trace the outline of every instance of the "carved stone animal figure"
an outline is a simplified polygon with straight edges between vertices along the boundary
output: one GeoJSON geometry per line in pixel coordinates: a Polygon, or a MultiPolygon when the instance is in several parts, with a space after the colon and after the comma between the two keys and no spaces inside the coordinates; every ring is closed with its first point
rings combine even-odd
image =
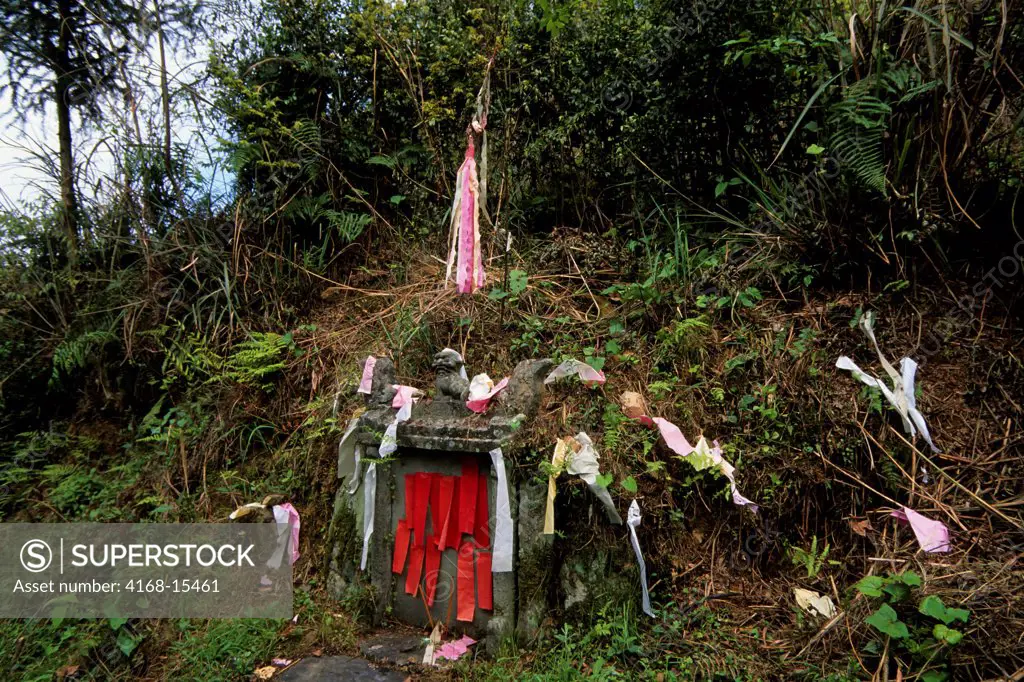
{"type": "Polygon", "coordinates": [[[432,365],[437,373],[435,384],[437,391],[436,399],[463,402],[467,399],[469,390],[469,381],[464,375],[464,362],[461,357],[455,350],[445,349],[435,354],[432,365]]]}

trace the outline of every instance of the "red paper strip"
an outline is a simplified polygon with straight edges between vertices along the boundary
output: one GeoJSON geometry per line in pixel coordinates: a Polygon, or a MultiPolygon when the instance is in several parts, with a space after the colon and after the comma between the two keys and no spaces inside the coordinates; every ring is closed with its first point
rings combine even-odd
{"type": "Polygon", "coordinates": [[[475,607],[474,564],[474,551],[472,542],[466,542],[460,547],[458,555],[457,592],[457,621],[472,622],[474,617],[475,607]]]}
{"type": "Polygon", "coordinates": [[[446,527],[447,531],[445,542],[446,547],[458,549],[461,537],[460,528],[460,514],[459,510],[462,481],[461,477],[454,477],[454,481],[453,496],[451,504],[450,517],[446,527]]]}
{"type": "Polygon", "coordinates": [[[415,495],[415,474],[407,474],[404,476],[405,482],[405,495],[404,499],[405,513],[405,518],[410,529],[413,527],[415,495]]]}
{"type": "Polygon", "coordinates": [[[404,569],[408,552],[410,536],[410,531],[404,518],[398,521],[395,537],[395,545],[394,549],[392,571],[396,574],[401,574],[404,569]]]}
{"type": "Polygon", "coordinates": [[[425,551],[424,547],[413,546],[410,551],[408,571],[406,575],[405,590],[406,594],[415,595],[421,581],[425,551]]]}
{"type": "Polygon", "coordinates": [[[492,573],[492,556],[490,552],[478,552],[476,558],[477,601],[479,609],[489,610],[493,610],[492,573]]]}
{"type": "Polygon", "coordinates": [[[429,473],[421,472],[415,474],[414,480],[415,486],[414,505],[413,509],[412,526],[414,533],[414,544],[418,547],[424,547],[426,542],[426,523],[431,484],[431,477],[429,473]]]}
{"type": "Polygon", "coordinates": [[[426,546],[425,563],[425,580],[426,594],[428,607],[432,607],[434,603],[435,599],[437,584],[440,577],[440,570],[441,552],[436,545],[438,541],[437,536],[431,536],[426,546]]]}
{"type": "Polygon", "coordinates": [[[443,521],[441,514],[440,503],[440,485],[441,475],[436,473],[431,473],[430,502],[431,527],[430,534],[434,536],[441,532],[440,531],[443,521]]]}
{"type": "Polygon", "coordinates": [[[459,521],[459,532],[473,535],[476,515],[475,510],[477,498],[478,468],[476,457],[464,457],[462,461],[462,474],[460,480],[459,521]]]}
{"type": "Polygon", "coordinates": [[[476,514],[474,537],[478,548],[483,548],[490,547],[489,519],[488,500],[488,475],[480,472],[478,480],[477,491],[476,514]]]}
{"type": "Polygon", "coordinates": [[[439,526],[440,529],[435,532],[438,537],[438,549],[442,551],[448,546],[447,540],[450,532],[449,528],[457,525],[456,521],[452,520],[453,506],[453,499],[458,499],[455,495],[455,487],[457,480],[454,476],[445,476],[440,478],[440,507],[442,520],[439,526]]]}

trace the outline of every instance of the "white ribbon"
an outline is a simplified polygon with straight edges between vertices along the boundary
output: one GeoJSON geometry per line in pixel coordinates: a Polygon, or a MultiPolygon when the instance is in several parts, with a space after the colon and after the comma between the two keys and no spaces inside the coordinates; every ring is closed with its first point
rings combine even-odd
{"type": "Polygon", "coordinates": [[[338,447],[338,478],[341,479],[356,473],[358,464],[353,461],[356,447],[355,433],[359,423],[359,417],[354,417],[348,423],[346,430],[340,440],[338,447]]]}
{"type": "Polygon", "coordinates": [[[916,408],[915,388],[916,362],[908,357],[901,358],[899,374],[881,352],[874,333],[875,318],[873,312],[867,312],[862,317],[858,325],[871,342],[882,366],[892,383],[891,389],[881,380],[864,372],[848,356],[840,356],[835,364],[837,368],[851,372],[856,379],[867,385],[879,389],[886,399],[900,415],[905,432],[913,438],[918,431],[934,453],[939,451],[932,441],[924,416],[916,408]]]}
{"type": "Polygon", "coordinates": [[[509,572],[513,571],[513,526],[505,468],[502,451],[500,447],[489,452],[497,480],[495,515],[495,525],[492,555],[492,572],[496,573],[509,572]]]}
{"type": "Polygon", "coordinates": [[[634,498],[628,510],[627,523],[630,533],[630,540],[637,559],[640,573],[642,592],[642,609],[647,616],[654,617],[650,602],[646,573],[646,567],[635,530],[641,524],[641,515],[637,501],[634,498]]]}
{"type": "Polygon", "coordinates": [[[351,476],[347,490],[348,494],[351,496],[357,492],[360,481],[360,464],[363,452],[363,447],[361,444],[357,444],[354,449],[354,471],[351,476]]]}
{"type": "Polygon", "coordinates": [[[367,470],[363,478],[364,490],[364,534],[360,570],[365,571],[367,562],[370,540],[373,533],[375,508],[376,486],[376,462],[371,462],[368,466],[367,470]]]}
{"type": "Polygon", "coordinates": [[[287,510],[278,505],[272,508],[272,512],[275,520],[277,532],[277,545],[273,554],[266,564],[269,568],[276,569],[280,568],[288,544],[289,534],[289,514],[287,510]]]}

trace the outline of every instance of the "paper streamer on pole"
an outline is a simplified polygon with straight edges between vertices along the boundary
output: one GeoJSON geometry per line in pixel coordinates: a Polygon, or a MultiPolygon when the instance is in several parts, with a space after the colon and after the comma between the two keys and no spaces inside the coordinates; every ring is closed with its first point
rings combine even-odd
{"type": "Polygon", "coordinates": [[[636,532],[636,528],[641,524],[641,515],[637,501],[634,499],[629,507],[627,517],[627,524],[629,528],[631,544],[635,553],[640,573],[642,593],[642,609],[647,616],[655,617],[651,607],[646,572],[646,565],[639,544],[636,532]]]}
{"type": "Polygon", "coordinates": [[[504,462],[501,448],[497,448],[489,452],[496,477],[495,528],[492,541],[493,547],[491,568],[493,573],[505,573],[513,571],[513,526],[510,507],[509,495],[504,462]]]}
{"type": "Polygon", "coordinates": [[[373,533],[375,507],[376,485],[377,475],[375,462],[370,462],[363,478],[364,494],[364,514],[363,543],[360,567],[360,570],[365,571],[366,567],[370,540],[373,533]]]}
{"type": "Polygon", "coordinates": [[[455,195],[452,203],[450,246],[446,272],[446,281],[450,279],[452,266],[456,264],[455,273],[457,292],[464,294],[470,294],[485,284],[485,275],[482,263],[482,251],[480,245],[479,216],[481,206],[480,187],[475,158],[475,148],[472,133],[469,132],[464,160],[457,173],[455,195]]]}

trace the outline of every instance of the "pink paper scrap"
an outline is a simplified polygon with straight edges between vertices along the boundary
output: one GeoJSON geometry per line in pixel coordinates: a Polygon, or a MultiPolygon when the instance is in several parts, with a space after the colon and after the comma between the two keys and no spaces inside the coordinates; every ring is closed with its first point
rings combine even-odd
{"type": "Polygon", "coordinates": [[[420,392],[419,390],[413,387],[402,385],[395,385],[392,387],[396,389],[396,393],[392,402],[392,409],[400,409],[408,403],[414,402],[416,397],[420,392]]]}
{"type": "Polygon", "coordinates": [[[464,635],[461,639],[446,643],[439,648],[435,654],[435,661],[439,659],[445,659],[454,661],[459,659],[462,656],[467,653],[469,647],[477,642],[468,636],[464,635]]]}
{"type": "Polygon", "coordinates": [[[921,514],[905,506],[901,510],[893,511],[891,515],[901,521],[910,525],[922,549],[927,553],[946,553],[951,551],[951,547],[948,528],[945,524],[928,518],[921,514]]]}
{"type": "Polygon", "coordinates": [[[368,356],[364,364],[360,383],[357,392],[363,394],[370,394],[372,389],[372,381],[376,358],[373,356],[368,356]]]}
{"type": "Polygon", "coordinates": [[[493,387],[493,389],[484,395],[474,399],[467,400],[466,404],[467,408],[477,413],[481,413],[485,412],[491,399],[504,389],[509,384],[509,378],[506,377],[493,387]]]}
{"type": "Polygon", "coordinates": [[[650,420],[656,425],[669,448],[679,455],[684,457],[692,453],[695,449],[688,441],[677,426],[671,422],[662,418],[655,417],[650,420]]]}

